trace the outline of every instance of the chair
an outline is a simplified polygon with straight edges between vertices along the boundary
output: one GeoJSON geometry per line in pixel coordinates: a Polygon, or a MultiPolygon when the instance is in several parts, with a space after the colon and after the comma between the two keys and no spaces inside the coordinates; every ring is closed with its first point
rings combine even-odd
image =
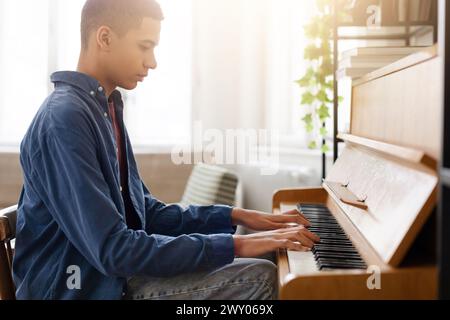
{"type": "Polygon", "coordinates": [[[11,241],[15,239],[17,210],[17,205],[15,206],[0,210],[0,300],[15,300],[15,287],[12,276],[12,270],[13,250],[11,246],[11,241]]]}
{"type": "Polygon", "coordinates": [[[180,204],[184,206],[193,205],[206,205],[219,204],[233,206],[237,205],[237,201],[238,177],[233,173],[222,167],[200,163],[194,166],[194,168],[189,178],[180,204]]]}

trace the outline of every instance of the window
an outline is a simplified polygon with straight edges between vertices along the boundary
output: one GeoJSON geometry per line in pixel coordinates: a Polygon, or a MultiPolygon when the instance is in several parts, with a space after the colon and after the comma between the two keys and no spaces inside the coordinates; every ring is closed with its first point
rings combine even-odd
{"type": "Polygon", "coordinates": [[[48,93],[48,59],[49,26],[48,22],[49,8],[49,1],[16,0],[12,1],[0,1],[0,43],[1,47],[0,54],[0,99],[0,144],[9,146],[18,144],[25,132],[33,116],[48,93]]]}
{"type": "MultiPolygon", "coordinates": [[[[80,46],[79,24],[84,0],[63,1],[59,0],[1,0],[0,5],[0,85],[0,146],[17,148],[40,105],[54,88],[49,78],[54,71],[63,70],[76,70],[80,46]]],[[[133,91],[121,90],[125,101],[125,119],[132,143],[140,146],[171,145],[177,143],[187,143],[190,138],[191,88],[191,0],[159,0],[166,17],[163,23],[160,45],[157,50],[158,66],[157,71],[150,71],[148,78],[133,91]]]]}
{"type": "Polygon", "coordinates": [[[304,76],[310,62],[304,59],[304,51],[310,40],[304,35],[304,27],[316,13],[315,1],[282,0],[284,1],[270,0],[267,3],[268,16],[267,23],[266,68],[266,80],[267,84],[266,99],[266,127],[279,132],[280,136],[280,146],[292,150],[306,150],[309,140],[314,136],[306,132],[302,119],[308,111],[308,106],[300,106],[302,90],[294,81],[304,76]]]}

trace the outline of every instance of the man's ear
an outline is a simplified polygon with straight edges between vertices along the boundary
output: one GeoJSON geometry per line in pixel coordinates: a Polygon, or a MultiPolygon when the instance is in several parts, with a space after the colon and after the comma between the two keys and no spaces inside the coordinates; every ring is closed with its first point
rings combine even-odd
{"type": "Polygon", "coordinates": [[[111,46],[112,38],[112,30],[107,26],[101,26],[97,31],[96,36],[96,40],[98,47],[99,45],[100,50],[104,50],[109,51],[111,46]]]}

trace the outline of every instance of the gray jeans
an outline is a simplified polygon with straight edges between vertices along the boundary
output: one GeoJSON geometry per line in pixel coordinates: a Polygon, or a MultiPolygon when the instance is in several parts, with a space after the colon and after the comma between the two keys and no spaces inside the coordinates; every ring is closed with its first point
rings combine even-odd
{"type": "Polygon", "coordinates": [[[264,300],[277,299],[277,269],[274,263],[265,259],[243,258],[236,258],[233,263],[227,265],[212,271],[186,274],[170,278],[159,278],[143,276],[136,276],[128,279],[128,292],[124,299],[139,300],[154,300],[163,299],[186,300],[264,300]]]}

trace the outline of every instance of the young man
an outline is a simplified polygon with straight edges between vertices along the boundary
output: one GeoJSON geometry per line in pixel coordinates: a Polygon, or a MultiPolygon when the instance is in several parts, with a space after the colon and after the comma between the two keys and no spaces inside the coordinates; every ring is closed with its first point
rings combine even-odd
{"type": "Polygon", "coordinates": [[[162,13],[158,4],[152,0],[88,0],[83,9],[81,26],[82,46],[77,72],[57,72],[50,76],[56,90],[44,101],[21,144],[21,163],[24,174],[24,185],[19,202],[16,246],[13,273],[19,299],[268,299],[276,297],[276,267],[269,261],[252,258],[280,248],[303,250],[312,246],[318,238],[302,226],[309,222],[297,212],[291,212],[278,216],[226,206],[190,206],[184,209],[177,205],[167,205],[154,198],[140,178],[129,138],[123,122],[123,104],[117,87],[132,90],[157,66],[153,50],[159,41],[162,13]],[[238,224],[264,232],[241,236],[233,235],[238,224]]]}

